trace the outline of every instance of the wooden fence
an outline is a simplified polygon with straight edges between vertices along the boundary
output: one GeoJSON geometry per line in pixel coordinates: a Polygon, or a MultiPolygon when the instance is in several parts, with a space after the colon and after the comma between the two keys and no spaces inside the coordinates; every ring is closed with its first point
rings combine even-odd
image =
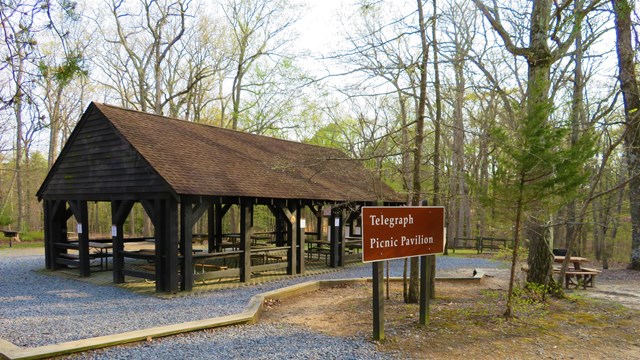
{"type": "Polygon", "coordinates": [[[449,245],[449,249],[455,253],[456,249],[475,249],[479,255],[480,254],[487,250],[491,252],[499,250],[501,248],[506,247],[513,248],[513,240],[511,239],[496,238],[490,237],[476,237],[474,238],[454,238],[453,243],[449,245]]]}

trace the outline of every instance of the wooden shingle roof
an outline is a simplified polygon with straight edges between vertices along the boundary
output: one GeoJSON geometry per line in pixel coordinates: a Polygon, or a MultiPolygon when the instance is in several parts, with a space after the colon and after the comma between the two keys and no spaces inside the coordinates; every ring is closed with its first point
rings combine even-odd
{"type": "Polygon", "coordinates": [[[281,199],[296,199],[338,201],[375,201],[379,199],[396,202],[402,201],[400,196],[385,184],[376,181],[372,173],[366,169],[360,161],[350,159],[339,150],[256,135],[139,112],[104,104],[92,103],[86,112],[98,112],[119,134],[155,171],[178,195],[230,196],[281,199]]]}

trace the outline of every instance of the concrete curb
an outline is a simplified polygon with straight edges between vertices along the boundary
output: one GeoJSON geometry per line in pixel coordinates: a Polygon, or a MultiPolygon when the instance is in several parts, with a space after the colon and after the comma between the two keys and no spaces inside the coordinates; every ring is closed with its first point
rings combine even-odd
{"type": "MultiPolygon", "coordinates": [[[[72,341],[32,348],[21,348],[0,338],[0,359],[16,360],[21,359],[39,359],[46,358],[106,347],[184,333],[225,326],[254,323],[258,321],[262,313],[264,301],[268,299],[283,299],[318,290],[325,287],[353,284],[370,283],[372,278],[354,278],[350,279],[321,280],[310,281],[263,293],[254,295],[241,313],[230,315],[168,325],[103,336],[72,341]]],[[[484,272],[478,270],[473,277],[445,278],[436,278],[437,281],[447,281],[479,283],[484,276],[484,272]]],[[[393,277],[391,281],[402,281],[402,278],[393,277]]]]}

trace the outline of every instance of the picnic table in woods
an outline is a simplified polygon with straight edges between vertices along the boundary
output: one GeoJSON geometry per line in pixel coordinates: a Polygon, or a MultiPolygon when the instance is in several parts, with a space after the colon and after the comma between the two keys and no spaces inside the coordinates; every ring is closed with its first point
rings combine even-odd
{"type": "MultiPolygon", "coordinates": [[[[576,289],[581,286],[585,289],[588,287],[594,287],[595,277],[601,273],[601,271],[593,268],[585,268],[582,264],[588,263],[590,259],[582,257],[572,256],[568,258],[571,266],[573,267],[568,267],[565,273],[565,283],[566,289],[573,285],[576,289]]],[[[565,259],[565,256],[554,256],[554,263],[563,263],[565,259]]],[[[560,273],[561,269],[557,266],[553,268],[555,273],[560,273]]]]}
{"type": "Polygon", "coordinates": [[[19,243],[20,242],[19,235],[19,231],[9,230],[4,229],[6,230],[0,230],[4,233],[4,237],[9,238],[9,246],[12,247],[14,241],[19,243]]]}

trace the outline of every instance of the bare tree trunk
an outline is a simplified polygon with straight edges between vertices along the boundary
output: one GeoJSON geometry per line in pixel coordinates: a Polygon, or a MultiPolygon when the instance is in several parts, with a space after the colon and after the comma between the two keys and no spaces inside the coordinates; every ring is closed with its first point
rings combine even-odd
{"type": "MultiPolygon", "coordinates": [[[[416,124],[413,175],[413,195],[412,204],[420,204],[422,195],[421,176],[422,150],[424,139],[424,123],[426,100],[426,95],[428,55],[428,45],[426,37],[426,33],[425,22],[422,5],[422,0],[417,0],[419,23],[419,30],[421,38],[421,46],[420,77],[418,107],[416,111],[416,124]]],[[[407,302],[412,303],[417,303],[419,299],[419,258],[413,257],[410,261],[410,275],[409,294],[407,302]]]]}
{"type": "Polygon", "coordinates": [[[516,203],[516,211],[514,235],[514,247],[512,253],[508,294],[507,302],[505,312],[503,315],[506,319],[512,317],[512,309],[513,291],[515,280],[515,270],[517,262],[520,240],[521,222],[523,210],[524,184],[524,174],[521,174],[518,190],[518,195],[516,203]]]}
{"type": "Polygon", "coordinates": [[[635,54],[632,42],[632,27],[631,14],[633,9],[627,0],[612,0],[615,16],[615,26],[617,38],[616,45],[618,60],[620,87],[622,91],[627,129],[625,133],[625,141],[628,171],[630,178],[628,191],[629,195],[632,230],[632,244],[629,268],[635,270],[640,270],[640,137],[640,96],[635,69],[635,54]]]}
{"type": "Polygon", "coordinates": [[[50,136],[49,141],[48,164],[49,170],[53,165],[58,153],[58,146],[60,139],[61,126],[62,120],[60,114],[60,104],[62,97],[63,86],[59,86],[56,92],[56,94],[50,115],[50,136]]]}
{"type": "Polygon", "coordinates": [[[547,236],[548,231],[545,225],[538,219],[530,216],[525,225],[526,237],[530,242],[527,262],[530,270],[533,266],[539,271],[529,271],[527,274],[527,282],[539,284],[551,284],[553,280],[552,277],[552,271],[553,259],[550,255],[550,251],[547,236]]]}
{"type": "Polygon", "coordinates": [[[23,121],[22,117],[23,109],[23,94],[22,90],[23,66],[23,61],[21,57],[18,70],[16,77],[17,90],[14,99],[14,112],[16,120],[16,133],[15,156],[15,163],[16,181],[18,208],[18,214],[16,226],[18,231],[23,231],[25,222],[25,207],[24,184],[24,176],[22,167],[24,146],[23,148],[23,121]]]}
{"type": "Polygon", "coordinates": [[[434,141],[433,164],[433,196],[432,205],[437,206],[441,204],[440,199],[440,147],[441,133],[442,111],[442,103],[440,77],[438,54],[438,47],[436,26],[437,0],[433,0],[432,40],[433,52],[434,80],[435,104],[436,113],[434,121],[434,141]]]}
{"type": "MultiPolygon", "coordinates": [[[[584,79],[582,66],[583,50],[582,28],[580,23],[577,23],[575,31],[577,32],[575,40],[574,71],[574,75],[571,114],[571,145],[575,146],[579,140],[581,128],[585,120],[584,104],[583,95],[585,83],[584,79]]],[[[574,237],[576,217],[576,200],[572,200],[567,206],[566,211],[567,216],[566,221],[566,238],[570,239],[574,237]]],[[[575,12],[582,10],[582,0],[574,0],[575,12]]]]}

